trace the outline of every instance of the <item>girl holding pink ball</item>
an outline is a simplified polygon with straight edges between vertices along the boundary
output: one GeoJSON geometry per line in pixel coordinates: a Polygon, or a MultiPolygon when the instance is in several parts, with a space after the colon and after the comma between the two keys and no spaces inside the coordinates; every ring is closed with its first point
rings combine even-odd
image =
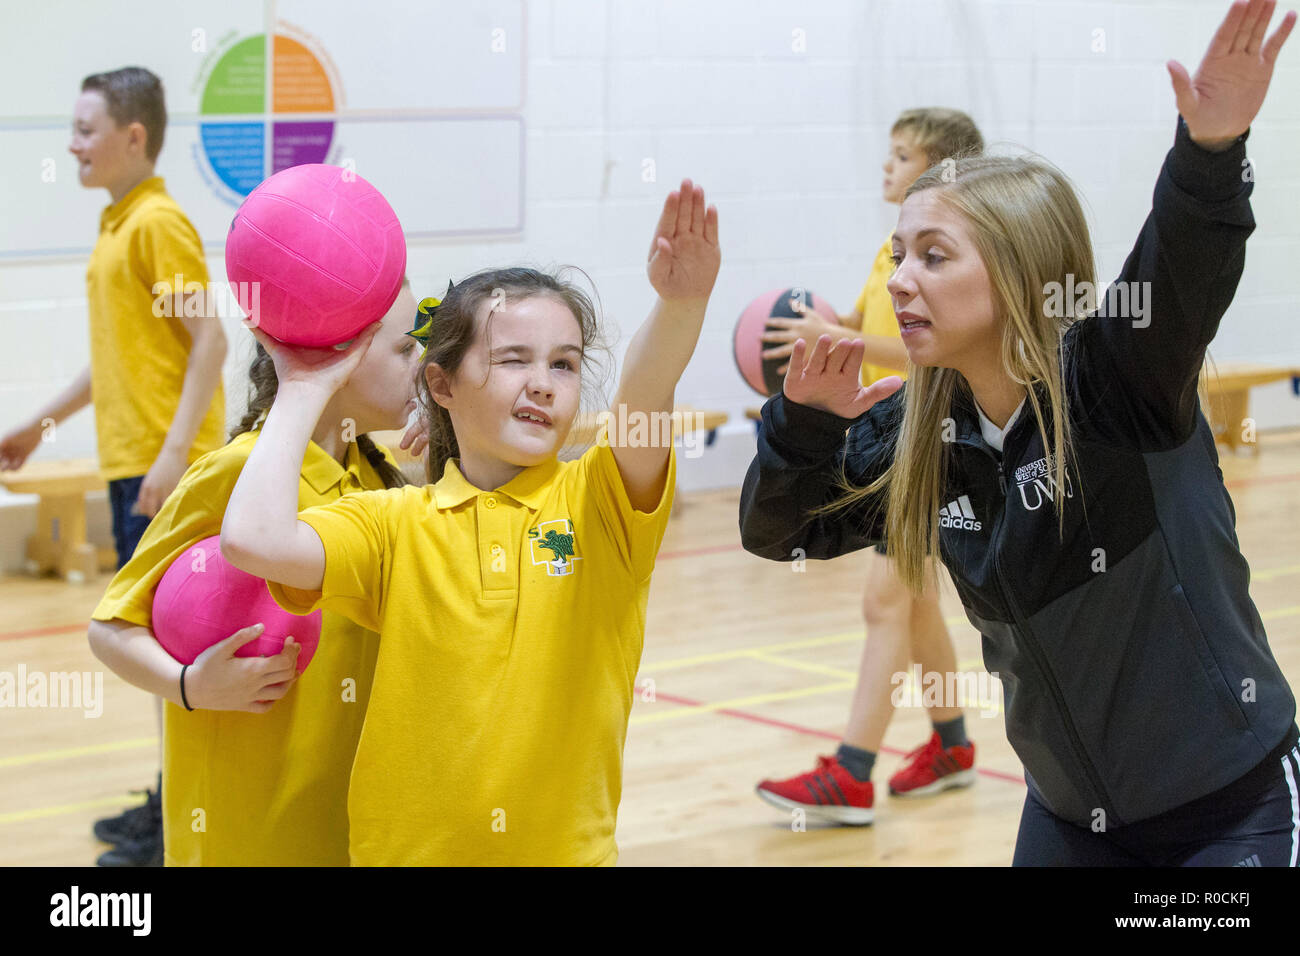
{"type": "MultiPolygon", "coordinates": [[[[271,357],[260,346],[248,374],[252,390],[246,414],[227,445],[201,458],[188,470],[93,613],[88,637],[95,655],[125,680],[164,698],[163,858],[170,865],[347,865],[348,857],[347,786],[374,674],[378,634],[329,611],[290,628],[260,581],[224,563],[214,546],[229,498],[280,386],[271,357]]],[[[227,244],[227,269],[233,286],[255,296],[252,320],[289,340],[331,345],[372,324],[370,348],[351,379],[313,421],[310,441],[298,462],[297,499],[301,508],[330,502],[349,492],[406,484],[391,457],[365,432],[402,427],[413,409],[417,343],[407,335],[417,306],[403,278],[406,248],[397,219],[377,189],[333,166],[301,166],[282,171],[254,190],[234,218],[227,244]]],[[[414,428],[403,441],[419,454],[424,440],[414,428]]]]}
{"type": "MultiPolygon", "coordinates": [[[[279,387],[271,357],[260,348],[249,372],[252,394],[248,411],[229,444],[193,464],[146,532],[131,561],[114,577],[90,624],[89,637],[94,654],[125,681],[165,698],[163,782],[164,857],[167,865],[348,865],[348,824],[346,806],[348,780],[373,678],[378,635],[330,611],[323,612],[319,645],[310,668],[298,674],[301,644],[290,636],[278,655],[243,657],[238,650],[263,636],[258,620],[231,618],[229,637],[205,650],[187,667],[165,650],[152,631],[155,589],[174,563],[191,565],[195,546],[219,532],[227,502],[248,456],[260,438],[264,417],[279,387]]],[[[391,487],[405,482],[390,456],[363,433],[403,426],[413,405],[417,344],[406,335],[417,307],[409,290],[404,287],[379,327],[372,346],[351,381],[317,419],[295,483],[302,508],[331,501],[348,492],[391,487]],[[345,442],[339,422],[353,420],[358,438],[345,442]]]]}

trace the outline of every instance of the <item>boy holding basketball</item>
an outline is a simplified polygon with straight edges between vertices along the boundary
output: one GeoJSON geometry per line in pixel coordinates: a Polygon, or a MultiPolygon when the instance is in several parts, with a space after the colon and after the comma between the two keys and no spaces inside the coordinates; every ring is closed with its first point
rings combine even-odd
{"type": "MultiPolygon", "coordinates": [[[[189,289],[206,289],[209,277],[199,235],[154,172],[166,128],[164,93],[160,78],[144,68],[130,67],[85,77],[75,106],[70,152],[77,158],[79,180],[84,187],[108,189],[112,202],[101,214],[99,237],[87,268],[91,362],[73,383],[25,424],[0,439],[0,469],[19,468],[41,441],[44,421],[60,422],[93,401],[101,472],[108,483],[118,567],[128,562],[142,534],[191,462],[223,445],[225,405],[221,376],[227,341],[201,290],[197,303],[172,287],[177,277],[189,289]]],[[[95,825],[97,837],[121,845],[99,859],[102,865],[130,866],[161,862],[162,825],[155,793],[144,806],[95,825]]]]}
{"type": "MultiPolygon", "coordinates": [[[[781,809],[799,808],[821,820],[859,826],[874,822],[873,769],[894,711],[898,675],[907,673],[910,660],[920,665],[923,674],[954,674],[957,670],[956,654],[941,611],[937,586],[928,586],[918,595],[909,594],[881,546],[868,556],[866,585],[862,605],[868,636],[843,738],[834,756],[821,757],[813,770],[789,778],[762,780],[755,790],[760,798],[781,809]]],[[[860,338],[865,345],[859,380],[865,387],[889,375],[903,375],[908,360],[887,284],[894,270],[892,231],[878,252],[852,314],[833,322],[808,309],[803,318],[771,320],[779,328],[764,339],[779,344],[764,351],[764,357],[787,360],[798,337],[812,342],[825,333],[835,341],[860,338]]],[[[884,164],[883,199],[900,205],[909,186],[930,167],[983,151],[983,137],[971,118],[962,111],[946,108],[917,108],[903,111],[892,126],[888,153],[884,164]]],[[[908,754],[903,765],[887,782],[892,796],[926,796],[974,782],[975,745],[967,736],[963,713],[957,700],[947,699],[926,706],[932,729],[928,739],[908,754]]]]}

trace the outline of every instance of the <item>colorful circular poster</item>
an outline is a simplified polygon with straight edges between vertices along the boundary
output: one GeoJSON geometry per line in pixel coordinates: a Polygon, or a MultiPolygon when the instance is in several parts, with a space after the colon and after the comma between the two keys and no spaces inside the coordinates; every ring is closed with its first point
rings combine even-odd
{"type": "Polygon", "coordinates": [[[266,110],[268,83],[265,34],[250,36],[235,43],[217,60],[205,82],[200,99],[200,146],[214,175],[241,200],[267,176],[294,165],[325,162],[334,136],[335,90],[320,57],[297,39],[280,33],[272,35],[272,64],[269,81],[271,108],[266,110]],[[264,118],[250,121],[248,117],[260,115],[264,118]]]}

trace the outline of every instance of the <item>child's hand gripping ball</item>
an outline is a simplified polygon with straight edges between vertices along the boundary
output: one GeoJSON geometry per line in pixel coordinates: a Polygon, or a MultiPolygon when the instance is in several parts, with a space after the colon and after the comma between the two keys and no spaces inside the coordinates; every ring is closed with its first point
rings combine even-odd
{"type": "Polygon", "coordinates": [[[192,664],[201,653],[241,629],[257,623],[265,625],[261,635],[235,651],[237,657],[274,656],[283,650],[286,637],[292,636],[301,648],[296,665],[299,675],[306,669],[318,646],[321,630],[321,611],[302,617],[283,610],[270,595],[265,581],[230,565],[221,555],[218,536],[211,536],[186,549],[170,566],[156,589],[153,605],[153,631],[160,644],[181,664],[192,664]]]}

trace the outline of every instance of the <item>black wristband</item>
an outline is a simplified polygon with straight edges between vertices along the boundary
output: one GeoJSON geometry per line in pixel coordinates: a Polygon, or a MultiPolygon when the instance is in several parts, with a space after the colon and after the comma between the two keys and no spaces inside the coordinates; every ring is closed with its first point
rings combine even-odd
{"type": "Polygon", "coordinates": [[[189,705],[186,694],[185,685],[185,674],[189,664],[183,665],[180,677],[180,691],[182,702],[186,710],[191,712],[195,709],[189,705]]]}

